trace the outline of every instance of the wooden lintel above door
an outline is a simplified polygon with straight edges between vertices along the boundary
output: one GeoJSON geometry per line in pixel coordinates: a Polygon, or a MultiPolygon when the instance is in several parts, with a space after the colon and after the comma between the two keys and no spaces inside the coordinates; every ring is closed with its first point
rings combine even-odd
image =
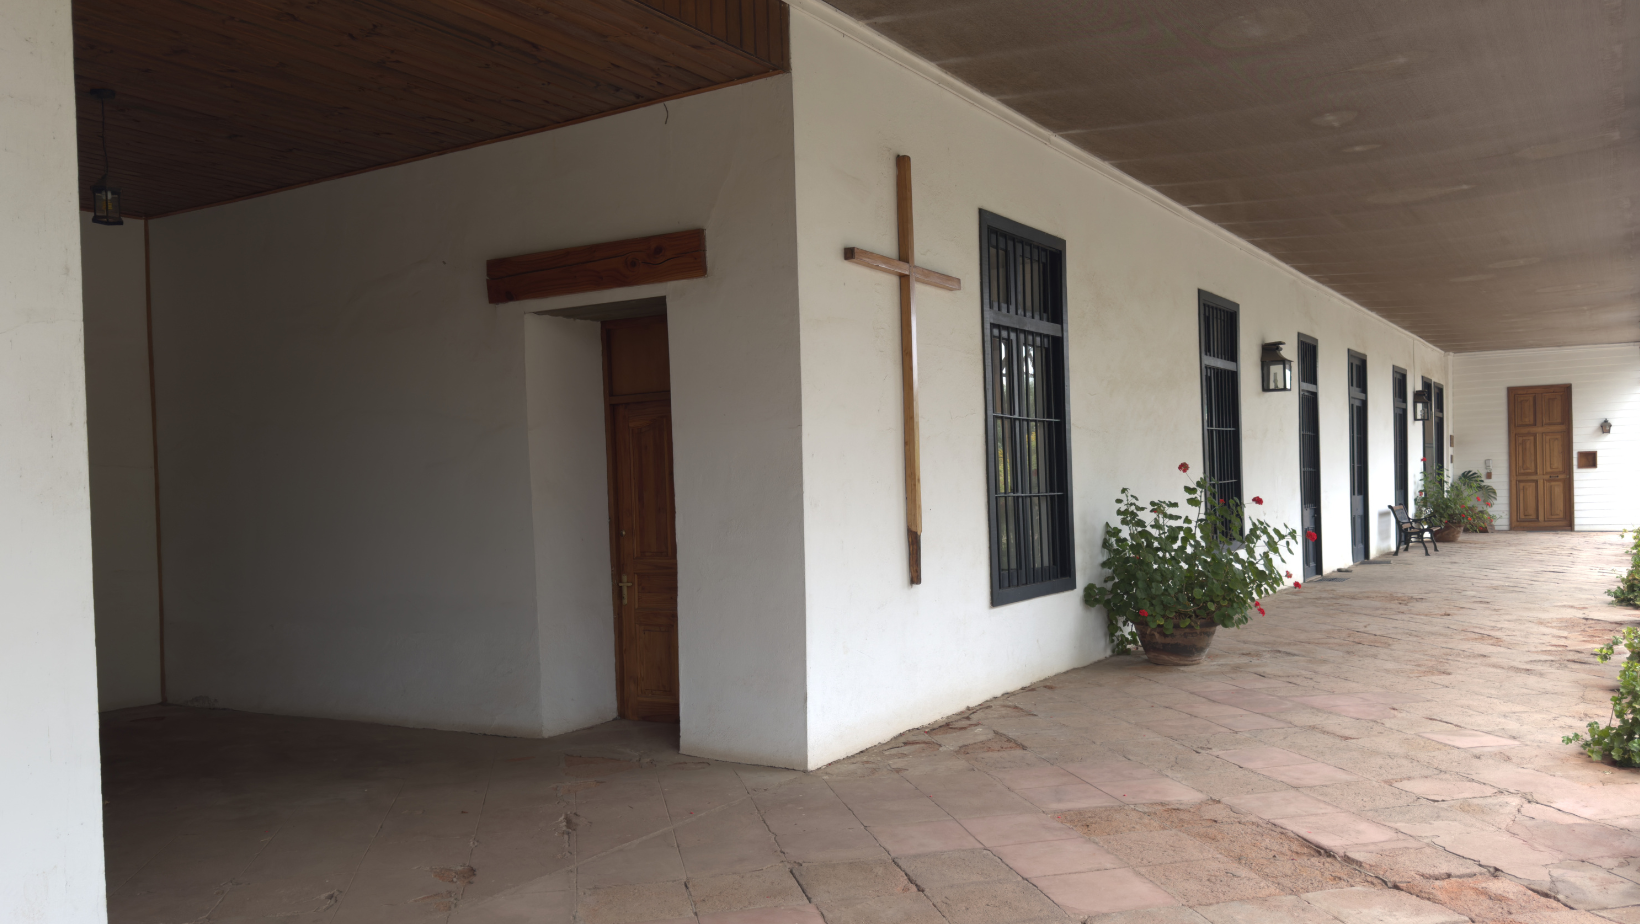
{"type": "Polygon", "coordinates": [[[704,277],[707,273],[705,233],[701,228],[692,230],[489,260],[486,269],[489,301],[494,304],[704,277]]]}

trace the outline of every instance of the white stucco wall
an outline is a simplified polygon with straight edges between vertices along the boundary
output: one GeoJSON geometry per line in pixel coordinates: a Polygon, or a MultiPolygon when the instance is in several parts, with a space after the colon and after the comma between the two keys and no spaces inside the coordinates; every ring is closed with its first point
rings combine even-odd
{"type": "Polygon", "coordinates": [[[1640,470],[1640,343],[1567,348],[1454,354],[1452,362],[1455,381],[1447,399],[1464,421],[1461,430],[1455,430],[1454,471],[1483,471],[1485,460],[1491,459],[1498,498],[1493,509],[1499,529],[1508,529],[1510,505],[1507,388],[1518,386],[1572,384],[1572,456],[1579,451],[1598,451],[1598,468],[1572,471],[1575,530],[1586,531],[1615,530],[1640,526],[1640,486],[1634,478],[1640,470]],[[1603,419],[1612,420],[1612,433],[1603,435],[1598,427],[1603,419]]]}
{"type": "Polygon", "coordinates": [[[79,247],[76,137],[70,4],[65,0],[3,0],[0,11],[0,206],[0,438],[0,631],[7,659],[0,680],[0,857],[7,884],[0,892],[0,921],[94,924],[105,920],[94,634],[92,557],[79,247]]]}
{"type": "Polygon", "coordinates": [[[1072,455],[1079,584],[1098,578],[1099,533],[1124,485],[1146,496],[1182,497],[1179,461],[1199,472],[1202,457],[1196,296],[1198,287],[1240,303],[1245,494],[1265,497],[1264,516],[1296,524],[1299,504],[1296,393],[1264,395],[1258,389],[1257,362],[1262,341],[1284,339],[1293,357],[1299,331],[1320,340],[1325,568],[1349,565],[1346,350],[1368,355],[1372,532],[1375,552],[1390,550],[1387,511],[1393,492],[1390,365],[1449,382],[1443,353],[1132,184],[946,86],[956,83],[816,3],[797,2],[792,19],[804,393],[805,526],[808,579],[809,760],[816,765],[1046,675],[1094,660],[1105,652],[1103,618],[1082,605],[1080,590],[997,608],[990,607],[978,247],[980,208],[1067,240],[1072,455]],[[896,280],[842,261],[845,245],[895,254],[894,154],[913,156],[918,263],[963,278],[963,292],[919,289],[925,583],[909,587],[905,565],[896,280]]]}
{"type": "Polygon", "coordinates": [[[555,734],[615,715],[597,325],[530,316],[564,299],[488,306],[483,283],[485,259],[697,227],[707,229],[709,277],[615,295],[669,297],[678,508],[684,748],[694,753],[798,766],[804,759],[802,520],[790,80],[777,77],[606,119],[151,223],[170,698],[254,710],[516,734],[555,734]]]}
{"type": "Polygon", "coordinates": [[[147,339],[143,220],[129,219],[121,226],[95,225],[84,211],[80,215],[80,241],[84,275],[85,355],[95,587],[99,706],[103,711],[155,703],[161,700],[159,569],[157,559],[154,470],[147,339]]]}

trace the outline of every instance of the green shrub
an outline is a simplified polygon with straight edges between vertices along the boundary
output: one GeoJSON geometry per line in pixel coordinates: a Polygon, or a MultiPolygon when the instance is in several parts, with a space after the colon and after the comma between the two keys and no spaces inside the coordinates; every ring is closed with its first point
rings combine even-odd
{"type": "MultiPolygon", "coordinates": [[[[1619,580],[1618,586],[1605,592],[1621,605],[1640,607],[1640,529],[1636,529],[1634,541],[1630,548],[1631,562],[1629,569],[1619,580]]],[[[1624,531],[1625,537],[1628,531],[1624,531]]]]}
{"type": "Polygon", "coordinates": [[[1618,675],[1618,691],[1612,698],[1611,722],[1604,726],[1597,722],[1589,722],[1586,736],[1576,733],[1562,737],[1563,743],[1579,745],[1592,759],[1601,760],[1609,757],[1620,766],[1631,767],[1640,766],[1640,659],[1640,630],[1630,626],[1595,653],[1597,658],[1603,664],[1609,660],[1618,646],[1630,652],[1618,675]]]}
{"type": "MultiPolygon", "coordinates": [[[[1262,609],[1259,598],[1277,590],[1284,582],[1280,561],[1295,548],[1297,531],[1248,516],[1240,501],[1231,498],[1228,503],[1214,497],[1209,479],[1201,478],[1184,486],[1186,513],[1177,500],[1142,501],[1125,487],[1116,502],[1120,526],[1106,523],[1102,543],[1106,586],[1090,583],[1083,591],[1086,605],[1105,607],[1114,654],[1124,654],[1139,645],[1135,626],[1141,624],[1170,635],[1178,628],[1210,621],[1228,629],[1247,623],[1250,609],[1262,609]]],[[[1254,506],[1263,505],[1262,497],[1252,497],[1254,506]]],[[[1188,464],[1179,464],[1179,471],[1188,472],[1188,464]]]]}

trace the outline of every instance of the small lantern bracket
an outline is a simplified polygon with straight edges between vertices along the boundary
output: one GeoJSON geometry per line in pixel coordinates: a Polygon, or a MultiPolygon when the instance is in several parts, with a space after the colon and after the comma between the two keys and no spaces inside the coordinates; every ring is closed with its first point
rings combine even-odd
{"type": "Polygon", "coordinates": [[[1414,421],[1424,421],[1430,419],[1431,403],[1430,392],[1425,389],[1419,389],[1413,393],[1412,400],[1414,421]]]}
{"type": "Polygon", "coordinates": [[[1292,390],[1293,363],[1281,353],[1286,341],[1273,341],[1262,344],[1261,367],[1262,391],[1267,392],[1285,392],[1292,390]]]}

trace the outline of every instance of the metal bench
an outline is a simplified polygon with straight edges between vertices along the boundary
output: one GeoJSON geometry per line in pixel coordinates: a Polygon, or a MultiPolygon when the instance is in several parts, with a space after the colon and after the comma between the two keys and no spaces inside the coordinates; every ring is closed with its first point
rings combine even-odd
{"type": "Polygon", "coordinates": [[[1434,536],[1435,528],[1427,524],[1423,520],[1410,517],[1402,505],[1388,505],[1395,519],[1398,533],[1398,540],[1394,555],[1398,556],[1400,551],[1404,549],[1409,550],[1411,541],[1419,541],[1427,557],[1429,554],[1429,546],[1434,544],[1436,552],[1440,550],[1434,536]]]}

